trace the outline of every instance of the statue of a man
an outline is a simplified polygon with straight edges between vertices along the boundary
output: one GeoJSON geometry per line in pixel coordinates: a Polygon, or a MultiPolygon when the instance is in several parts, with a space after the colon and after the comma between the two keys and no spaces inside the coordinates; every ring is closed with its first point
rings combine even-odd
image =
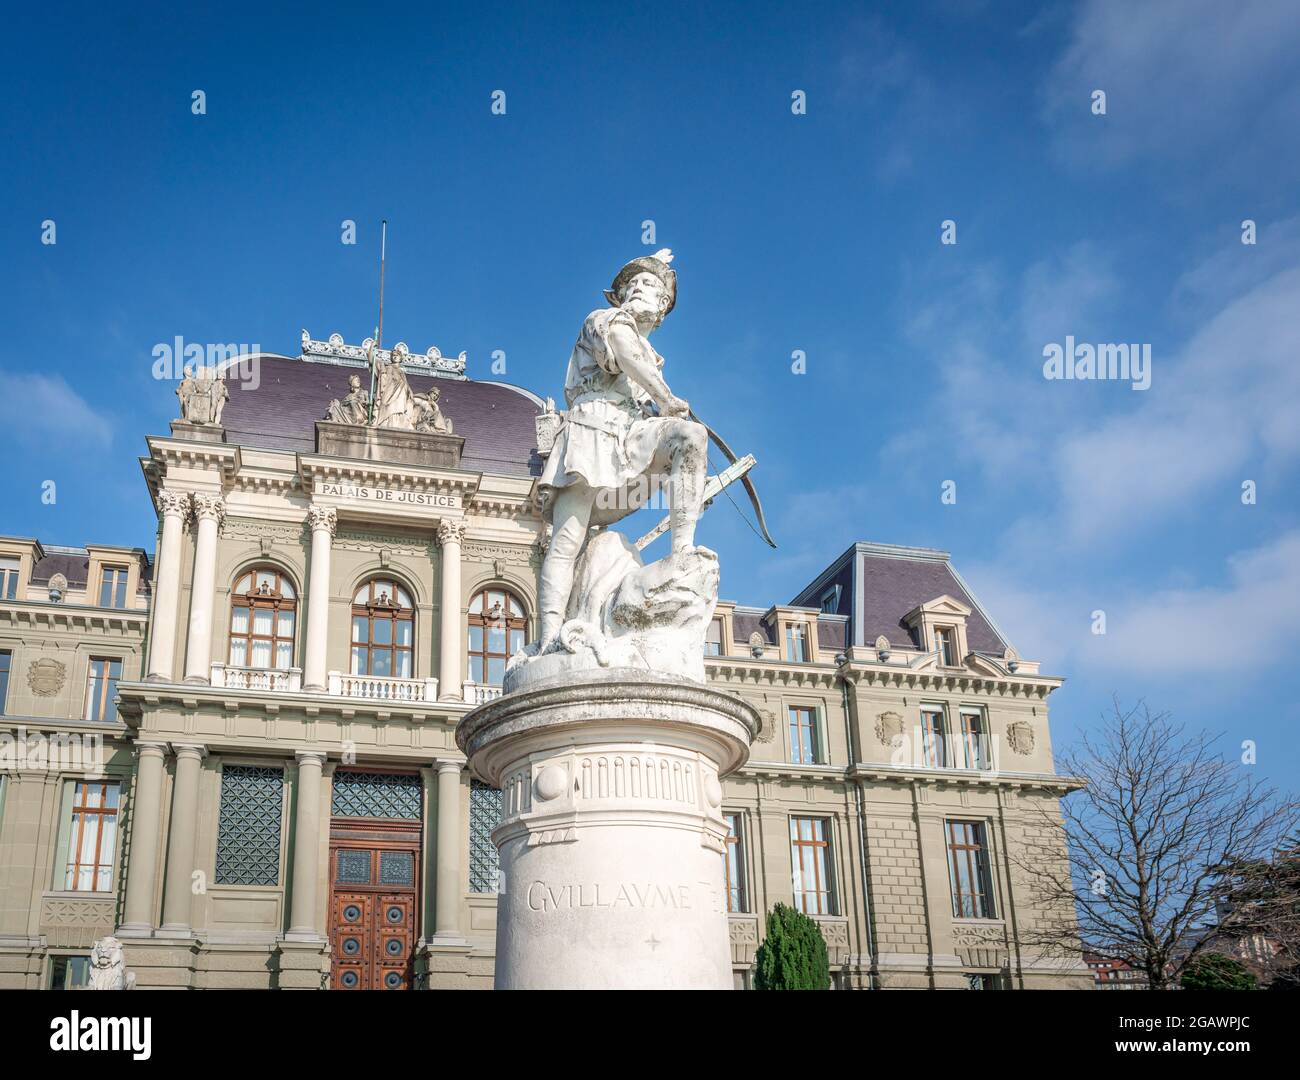
{"type": "Polygon", "coordinates": [[[366,425],[368,418],[369,392],[362,388],[360,377],[352,374],[349,378],[349,392],[344,398],[331,400],[328,407],[326,419],[337,422],[354,425],[366,425]]]}
{"type": "Polygon", "coordinates": [[[689,403],[673,394],[661,373],[664,361],[647,340],[676,304],[676,273],[669,267],[672,251],[665,249],[627,262],[604,293],[611,306],[587,315],[569,361],[564,393],[569,407],[539,481],[539,499],[552,528],[540,581],[540,645],[544,651],[564,624],[577,562],[593,525],[611,524],[639,509],[655,491],[667,485],[672,559],[694,550],[694,535],[701,507],[707,460],[707,429],[691,419],[689,403]]]}

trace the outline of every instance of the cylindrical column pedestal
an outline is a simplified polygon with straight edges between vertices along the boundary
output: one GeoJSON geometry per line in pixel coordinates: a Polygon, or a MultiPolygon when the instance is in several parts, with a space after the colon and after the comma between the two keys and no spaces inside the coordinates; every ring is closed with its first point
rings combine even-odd
{"type": "Polygon", "coordinates": [[[701,685],[655,677],[644,671],[608,669],[531,686],[474,709],[458,725],[457,740],[475,773],[503,792],[503,822],[493,835],[500,853],[495,986],[501,989],[731,989],[732,980],[723,865],[726,832],[720,778],[745,763],[758,718],[749,705],[701,685]]]}

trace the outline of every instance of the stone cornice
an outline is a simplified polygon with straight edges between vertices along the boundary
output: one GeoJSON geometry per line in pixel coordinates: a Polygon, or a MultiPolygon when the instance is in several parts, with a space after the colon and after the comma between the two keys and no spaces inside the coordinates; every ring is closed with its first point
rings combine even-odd
{"type": "Polygon", "coordinates": [[[1081,778],[1050,773],[999,771],[984,772],[955,769],[930,769],[903,767],[880,763],[858,762],[844,771],[846,778],[867,781],[909,783],[922,783],[938,786],[965,787],[1001,787],[1010,786],[1048,791],[1062,795],[1086,786],[1081,778]]]}
{"type": "Polygon", "coordinates": [[[999,677],[974,671],[924,670],[854,662],[843,669],[847,681],[871,687],[937,692],[946,691],[970,694],[975,693],[1043,700],[1064,682],[1062,678],[1036,675],[999,677]]]}
{"type": "Polygon", "coordinates": [[[321,693],[248,690],[194,684],[124,681],[118,684],[119,710],[129,727],[138,729],[145,710],[177,705],[184,709],[193,709],[203,705],[216,705],[226,711],[302,716],[308,719],[329,717],[351,722],[359,720],[382,724],[392,718],[400,718],[414,723],[439,722],[453,725],[474,706],[460,701],[404,702],[345,697],[321,693]]]}
{"type": "Polygon", "coordinates": [[[0,626],[58,631],[115,631],[143,638],[150,614],[147,609],[112,609],[64,603],[26,600],[22,601],[0,601],[0,626]]]}
{"type": "Polygon", "coordinates": [[[96,735],[108,739],[121,739],[129,733],[128,727],[120,721],[104,722],[91,722],[78,719],[5,715],[0,715],[0,731],[15,732],[20,728],[28,733],[55,732],[84,735],[96,735]]]}
{"type": "Polygon", "coordinates": [[[711,656],[705,658],[705,667],[707,675],[722,682],[767,688],[783,687],[817,689],[833,689],[837,684],[840,670],[832,665],[807,663],[794,664],[783,661],[736,657],[711,656]]]}

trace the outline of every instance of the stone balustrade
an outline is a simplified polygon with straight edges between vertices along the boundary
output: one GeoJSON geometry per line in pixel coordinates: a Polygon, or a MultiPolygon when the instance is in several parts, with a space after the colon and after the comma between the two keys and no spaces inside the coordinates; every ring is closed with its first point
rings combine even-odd
{"type": "Polygon", "coordinates": [[[214,662],[211,666],[211,685],[215,687],[276,692],[296,692],[302,689],[302,672],[300,668],[280,669],[271,669],[235,666],[214,662]]]}
{"type": "Polygon", "coordinates": [[[328,676],[328,693],[333,696],[400,702],[431,703],[438,700],[438,678],[404,678],[346,674],[338,672],[330,672],[328,676]]]}

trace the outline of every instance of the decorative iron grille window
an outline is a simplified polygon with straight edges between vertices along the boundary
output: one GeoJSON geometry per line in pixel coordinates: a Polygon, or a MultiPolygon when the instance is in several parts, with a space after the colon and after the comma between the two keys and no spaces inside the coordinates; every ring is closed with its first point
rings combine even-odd
{"type": "Polygon", "coordinates": [[[502,793],[476,780],[471,780],[469,820],[470,824],[470,891],[477,893],[497,893],[499,868],[497,850],[491,839],[491,832],[500,825],[502,818],[502,793]]]}
{"type": "Polygon", "coordinates": [[[336,817],[369,817],[420,821],[422,814],[422,790],[420,776],[412,774],[392,774],[360,771],[340,770],[334,774],[332,796],[332,815],[336,817]]]}
{"type": "Polygon", "coordinates": [[[279,873],[283,800],[283,771],[278,768],[226,765],[222,772],[215,880],[217,884],[276,886],[279,882],[279,873]]]}

